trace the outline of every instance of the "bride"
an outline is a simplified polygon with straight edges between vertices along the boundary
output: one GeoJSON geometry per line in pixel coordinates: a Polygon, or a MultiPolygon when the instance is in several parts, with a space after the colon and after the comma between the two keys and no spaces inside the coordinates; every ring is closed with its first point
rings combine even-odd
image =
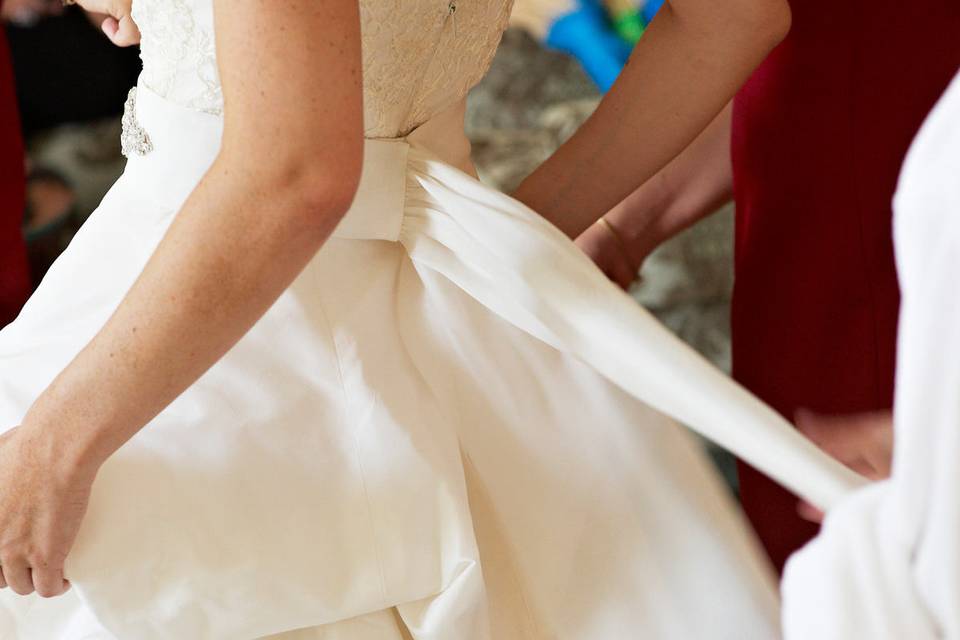
{"type": "Polygon", "coordinates": [[[765,638],[777,636],[777,603],[768,570],[698,447],[664,413],[730,447],[808,498],[826,507],[857,481],[799,439],[782,421],[682,346],[617,289],[568,241],[664,164],[702,129],[788,27],[784,0],[673,0],[664,7],[614,89],[579,133],[520,187],[514,200],[477,182],[462,129],[464,96],[485,71],[508,18],[508,0],[166,0],[135,0],[131,16],[121,0],[82,0],[81,5],[113,14],[107,29],[118,41],[142,31],[143,74],[126,107],[123,138],[128,168],[12,325],[0,332],[0,570],[0,638],[88,640],[308,638],[478,640],[482,639],[765,638]]]}

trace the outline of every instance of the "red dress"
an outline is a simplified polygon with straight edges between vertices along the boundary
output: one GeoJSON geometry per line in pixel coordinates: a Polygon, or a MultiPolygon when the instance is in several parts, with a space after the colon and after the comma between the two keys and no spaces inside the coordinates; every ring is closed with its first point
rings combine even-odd
{"type": "MultiPolygon", "coordinates": [[[[736,281],[732,313],[734,377],[791,420],[799,407],[834,414],[890,408],[892,400],[899,293],[893,255],[891,202],[903,156],[922,121],[960,65],[960,3],[956,0],[792,0],[793,24],[791,32],[742,89],[735,101],[732,146],[737,213],[736,244],[736,281]]],[[[780,569],[788,556],[816,533],[816,527],[796,517],[796,499],[753,469],[740,464],[741,492],[743,506],[775,563],[780,569]]]]}
{"type": "Polygon", "coordinates": [[[28,274],[26,254],[21,229],[23,218],[25,192],[23,147],[21,142],[12,73],[6,39],[2,27],[0,27],[0,328],[12,321],[29,295],[30,282],[28,274]]]}

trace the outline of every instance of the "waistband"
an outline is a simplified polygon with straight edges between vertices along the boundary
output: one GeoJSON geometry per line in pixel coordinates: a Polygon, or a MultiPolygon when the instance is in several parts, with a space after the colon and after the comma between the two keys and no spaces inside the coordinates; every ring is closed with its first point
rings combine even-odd
{"type": "MultiPolygon", "coordinates": [[[[125,176],[143,176],[136,182],[143,196],[167,210],[178,210],[219,154],[223,129],[223,117],[189,109],[166,99],[141,84],[131,90],[125,107],[121,143],[128,160],[125,176]]],[[[345,239],[399,240],[406,196],[408,165],[411,157],[418,156],[436,159],[475,176],[476,172],[470,159],[471,147],[464,130],[465,101],[460,101],[417,127],[405,137],[365,139],[362,173],[353,203],[332,236],[345,239]]]]}

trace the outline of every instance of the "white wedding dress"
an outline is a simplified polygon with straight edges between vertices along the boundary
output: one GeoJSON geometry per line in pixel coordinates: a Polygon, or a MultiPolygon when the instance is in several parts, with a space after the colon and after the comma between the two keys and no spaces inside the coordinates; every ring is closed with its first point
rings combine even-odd
{"type": "MultiPolygon", "coordinates": [[[[358,198],[332,238],[263,318],[225,357],[109,460],[95,482],[90,508],[65,571],[74,589],[52,601],[0,593],[0,638],[22,640],[247,640],[257,638],[473,640],[769,639],[777,636],[777,600],[771,575],[739,516],[697,444],[666,413],[714,438],[822,505],[838,500],[857,480],[818,454],[780,419],[684,347],[606,279],[565,237],[528,208],[476,181],[462,127],[464,95],[485,73],[509,14],[508,0],[361,0],[365,78],[366,158],[358,198]]],[[[42,390],[100,328],[134,281],[179,208],[218,152],[222,119],[211,0],[134,0],[145,68],[123,122],[127,170],[55,265],[16,322],[0,333],[0,430],[16,425],[42,390]]]]}

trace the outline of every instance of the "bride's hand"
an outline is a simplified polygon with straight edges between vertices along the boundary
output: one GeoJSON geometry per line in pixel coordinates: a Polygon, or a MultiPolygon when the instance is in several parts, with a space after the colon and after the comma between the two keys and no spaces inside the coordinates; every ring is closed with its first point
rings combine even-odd
{"type": "Polygon", "coordinates": [[[23,426],[0,435],[0,589],[9,586],[16,594],[25,595],[35,592],[44,598],[62,595],[70,586],[63,573],[65,560],[73,544],[86,509],[95,471],[74,463],[56,444],[47,432],[23,426]]]}
{"type": "Polygon", "coordinates": [[[87,11],[94,14],[102,14],[106,16],[101,25],[103,31],[115,45],[123,47],[139,44],[141,36],[138,28],[131,15],[132,0],[75,0],[77,4],[87,11]]]}

